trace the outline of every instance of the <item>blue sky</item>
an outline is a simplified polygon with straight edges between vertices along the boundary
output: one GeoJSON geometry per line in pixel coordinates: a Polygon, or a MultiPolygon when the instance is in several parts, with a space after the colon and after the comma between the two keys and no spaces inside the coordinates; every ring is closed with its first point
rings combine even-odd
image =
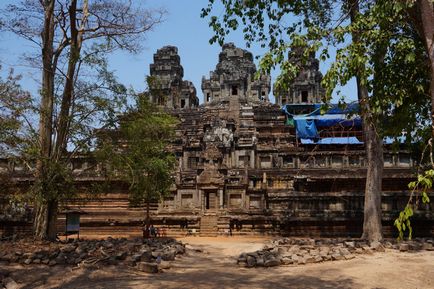
{"type": "MultiPolygon", "coordinates": [[[[145,77],[149,72],[149,66],[157,49],[167,45],[177,46],[184,69],[184,79],[191,81],[195,84],[200,102],[203,103],[203,96],[200,88],[202,76],[208,77],[210,71],[214,70],[218,60],[218,54],[221,49],[218,44],[210,45],[208,41],[213,34],[208,25],[208,20],[200,18],[200,10],[207,4],[207,0],[147,0],[145,5],[152,7],[163,7],[167,9],[166,21],[149,33],[143,45],[144,49],[141,53],[134,55],[121,52],[110,56],[110,65],[121,82],[139,91],[145,88],[145,77]]],[[[38,92],[36,80],[40,80],[38,72],[22,65],[22,54],[36,48],[26,41],[18,39],[15,35],[2,33],[0,37],[0,62],[4,68],[14,67],[17,72],[23,75],[23,86],[34,93],[38,92]]],[[[227,42],[234,42],[238,47],[246,48],[241,33],[234,33],[227,38],[227,42]]],[[[342,93],[349,96],[352,100],[356,98],[356,91],[353,83],[341,89],[342,93]]],[[[258,47],[253,47],[249,49],[256,56],[265,52],[258,47]]],[[[1,0],[0,9],[5,7],[9,3],[19,2],[12,0],[1,0]]],[[[320,69],[324,74],[327,69],[327,64],[321,63],[320,69]]],[[[272,81],[274,81],[277,72],[272,72],[272,81]]],[[[274,97],[270,95],[270,99],[274,101],[274,97]]]]}

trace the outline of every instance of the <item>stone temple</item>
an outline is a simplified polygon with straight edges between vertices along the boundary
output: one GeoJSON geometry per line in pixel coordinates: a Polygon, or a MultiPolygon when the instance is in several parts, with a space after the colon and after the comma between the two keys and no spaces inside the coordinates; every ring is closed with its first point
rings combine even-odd
{"type": "MultiPolygon", "coordinates": [[[[152,206],[153,222],[172,236],[191,234],[206,236],[231,233],[235,235],[262,234],[329,236],[360,236],[363,222],[364,187],[366,174],[364,145],[360,117],[347,115],[351,109],[357,109],[357,104],[342,108],[333,105],[325,115],[319,115],[320,100],[324,93],[320,83],[322,78],[318,60],[312,55],[309,61],[301,67],[299,75],[290,86],[289,90],[276,93],[276,104],[270,103],[271,81],[268,75],[258,76],[252,53],[229,43],[222,47],[215,70],[201,80],[204,102],[200,106],[193,83],[183,80],[183,70],[176,46],[167,46],[159,49],[154,56],[154,63],[150,65],[150,100],[163,107],[180,120],[172,146],[178,162],[171,195],[152,206]]],[[[121,184],[113,184],[109,192],[96,200],[71,200],[66,206],[79,208],[87,214],[82,217],[82,234],[140,235],[144,209],[129,206],[127,187],[121,184]]],[[[384,171],[382,201],[384,229],[386,235],[394,235],[393,221],[406,203],[408,196],[407,185],[414,177],[414,162],[409,151],[403,148],[396,150],[386,143],[384,151],[384,171]]],[[[415,234],[433,235],[434,205],[420,206],[413,219],[415,234]]],[[[102,180],[95,171],[90,157],[74,159],[74,168],[77,173],[76,181],[84,186],[102,180]]],[[[12,175],[18,187],[24,187],[30,181],[25,172],[8,160],[2,159],[0,165],[0,173],[12,175]]],[[[3,229],[25,227],[29,219],[8,219],[4,217],[0,222],[3,229]]],[[[64,221],[59,219],[59,230],[64,221]]]]}

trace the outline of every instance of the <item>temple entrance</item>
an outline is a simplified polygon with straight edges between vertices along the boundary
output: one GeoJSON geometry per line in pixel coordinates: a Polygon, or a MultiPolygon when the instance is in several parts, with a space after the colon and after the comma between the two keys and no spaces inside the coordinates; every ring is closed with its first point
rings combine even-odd
{"type": "Polygon", "coordinates": [[[217,190],[208,190],[206,191],[205,192],[205,209],[208,210],[216,210],[217,208],[217,190]]]}

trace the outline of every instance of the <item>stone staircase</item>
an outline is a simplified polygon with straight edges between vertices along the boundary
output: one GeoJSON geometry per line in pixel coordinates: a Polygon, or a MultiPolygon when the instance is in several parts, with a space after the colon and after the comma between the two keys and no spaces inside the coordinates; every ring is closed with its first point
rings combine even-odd
{"type": "Polygon", "coordinates": [[[218,219],[217,215],[204,215],[201,217],[200,226],[200,236],[203,237],[216,237],[218,232],[218,225],[217,223],[218,219]]]}

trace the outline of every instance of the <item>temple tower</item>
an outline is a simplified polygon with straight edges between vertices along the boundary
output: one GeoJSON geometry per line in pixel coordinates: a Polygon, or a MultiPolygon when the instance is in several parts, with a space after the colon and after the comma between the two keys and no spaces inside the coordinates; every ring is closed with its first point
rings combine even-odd
{"type": "Polygon", "coordinates": [[[308,104],[321,103],[322,98],[325,94],[325,91],[321,85],[322,78],[322,74],[319,70],[319,62],[314,53],[310,54],[308,60],[302,64],[300,52],[294,52],[294,51],[289,54],[293,54],[289,58],[300,68],[300,72],[289,87],[288,91],[274,91],[276,98],[276,103],[280,105],[291,104],[308,104]]]}
{"type": "Polygon", "coordinates": [[[222,46],[222,51],[219,55],[219,61],[214,71],[210,72],[210,78],[203,77],[201,86],[204,96],[204,104],[230,103],[234,98],[243,103],[260,102],[268,102],[268,97],[270,90],[270,83],[271,79],[269,75],[261,75],[259,79],[255,79],[256,70],[256,66],[253,61],[253,57],[252,53],[246,50],[238,48],[232,43],[228,43],[222,46]]]}
{"type": "Polygon", "coordinates": [[[183,68],[180,62],[180,58],[177,47],[171,46],[166,46],[158,50],[154,55],[154,63],[150,64],[150,81],[149,85],[150,91],[150,98],[152,102],[171,108],[180,109],[197,107],[199,105],[199,101],[196,95],[196,89],[191,81],[183,80],[184,72],[183,68]]]}

